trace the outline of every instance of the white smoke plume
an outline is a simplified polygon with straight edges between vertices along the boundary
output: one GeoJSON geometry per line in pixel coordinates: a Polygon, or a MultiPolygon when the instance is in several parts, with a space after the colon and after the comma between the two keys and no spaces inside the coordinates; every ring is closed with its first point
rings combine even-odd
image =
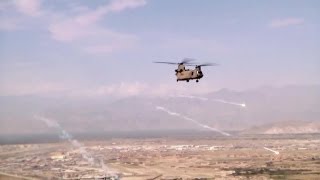
{"type": "Polygon", "coordinates": [[[110,172],[110,170],[105,164],[103,160],[104,159],[100,159],[100,162],[101,166],[105,173],[106,172],[110,172]]]}
{"type": "Polygon", "coordinates": [[[59,124],[58,123],[47,118],[36,115],[34,115],[34,118],[42,121],[45,122],[48,127],[59,128],[61,128],[59,124]]]}
{"type": "Polygon", "coordinates": [[[94,165],[94,158],[88,153],[83,145],[76,140],[72,138],[72,136],[65,130],[55,121],[51,119],[44,117],[35,115],[34,118],[35,118],[42,121],[46,123],[47,126],[51,128],[55,128],[58,132],[59,133],[59,137],[62,139],[68,140],[72,146],[78,149],[79,149],[80,152],[82,156],[89,164],[94,165]]]}
{"type": "Polygon", "coordinates": [[[266,147],[264,147],[264,149],[272,152],[277,155],[281,154],[280,153],[279,151],[276,151],[266,147]]]}
{"type": "Polygon", "coordinates": [[[178,94],[180,95],[171,96],[169,97],[184,98],[195,99],[203,101],[210,101],[210,100],[226,104],[234,105],[242,107],[244,107],[245,109],[246,105],[245,103],[240,103],[227,101],[222,99],[209,99],[204,97],[200,97],[188,95],[178,94]]]}
{"type": "MultiPolygon", "coordinates": [[[[47,126],[51,128],[55,128],[58,132],[61,139],[65,139],[72,144],[73,147],[79,149],[79,151],[84,159],[91,165],[93,166],[95,163],[95,161],[93,157],[86,149],[83,144],[82,144],[71,136],[68,132],[61,127],[59,123],[52,119],[36,115],[34,115],[34,119],[35,118],[42,121],[46,123],[47,126]]],[[[100,159],[100,165],[105,174],[106,175],[110,176],[116,179],[119,179],[118,174],[107,167],[104,163],[102,159],[100,159]]]]}
{"type": "Polygon", "coordinates": [[[219,130],[215,128],[209,126],[201,123],[189,117],[183,115],[176,112],[173,112],[161,106],[156,106],[156,109],[162,111],[166,112],[167,113],[172,116],[176,116],[188,121],[192,122],[197,125],[203,128],[208,129],[212,131],[217,132],[225,136],[229,136],[231,135],[227,133],[219,130]]]}

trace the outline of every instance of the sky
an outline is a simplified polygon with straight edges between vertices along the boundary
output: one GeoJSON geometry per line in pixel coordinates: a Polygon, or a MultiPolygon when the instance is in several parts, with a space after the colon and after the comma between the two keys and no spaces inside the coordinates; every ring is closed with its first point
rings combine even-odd
{"type": "Polygon", "coordinates": [[[294,84],[320,84],[320,0],[273,0],[263,1],[243,0],[239,1],[197,0],[87,0],[52,1],[38,0],[1,0],[0,8],[0,96],[40,95],[49,96],[88,97],[113,96],[121,97],[146,94],[157,95],[172,93],[204,93],[224,88],[242,90],[264,86],[284,86],[294,84]],[[167,61],[178,62],[187,57],[197,59],[198,63],[211,62],[221,64],[217,67],[203,67],[204,77],[198,82],[176,82],[174,70],[176,66],[161,64],[154,64],[153,61],[167,61]]]}

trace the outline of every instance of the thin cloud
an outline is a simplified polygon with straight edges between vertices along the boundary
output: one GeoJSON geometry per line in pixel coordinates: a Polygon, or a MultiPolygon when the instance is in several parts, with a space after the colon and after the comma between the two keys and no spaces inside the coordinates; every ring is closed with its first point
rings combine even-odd
{"type": "Polygon", "coordinates": [[[127,9],[132,9],[140,7],[146,5],[146,1],[144,0],[112,0],[111,3],[101,6],[94,10],[89,11],[76,17],[75,18],[76,22],[83,25],[89,25],[95,23],[101,19],[106,15],[109,13],[115,12],[119,12],[123,11],[127,9]]]}
{"type": "Polygon", "coordinates": [[[300,25],[304,23],[304,19],[302,18],[286,18],[282,19],[276,19],[272,20],[269,24],[269,27],[274,28],[284,28],[284,27],[300,25]]]}
{"type": "Polygon", "coordinates": [[[101,5],[94,9],[91,9],[83,5],[76,5],[68,10],[53,11],[41,4],[41,0],[16,0],[8,3],[1,3],[0,8],[6,12],[12,12],[7,16],[1,17],[0,30],[11,31],[19,29],[24,29],[23,26],[26,25],[33,20],[32,18],[37,17],[37,26],[31,26],[32,29],[38,28],[47,30],[53,40],[63,43],[68,43],[80,50],[92,54],[111,53],[122,50],[131,48],[137,45],[138,37],[134,35],[115,31],[99,22],[109,14],[136,8],[146,5],[146,0],[113,0],[101,5]],[[17,19],[20,21],[12,21],[12,19],[17,19]]]}
{"type": "Polygon", "coordinates": [[[99,39],[104,36],[119,36],[121,33],[113,33],[110,29],[103,27],[99,24],[99,20],[103,18],[109,13],[113,12],[117,12],[132,8],[136,8],[142,6],[146,4],[146,2],[141,0],[125,0],[127,1],[119,0],[115,0],[110,3],[99,7],[93,10],[89,10],[85,12],[69,17],[64,16],[64,17],[56,19],[55,22],[52,22],[49,27],[49,30],[52,35],[53,39],[64,42],[69,42],[81,39],[88,38],[94,38],[99,37],[99,39]]]}
{"type": "Polygon", "coordinates": [[[41,13],[41,1],[39,0],[14,0],[13,2],[16,7],[17,10],[21,13],[25,15],[32,16],[39,16],[41,13]]]}
{"type": "Polygon", "coordinates": [[[117,12],[122,11],[126,9],[133,8],[135,8],[146,5],[146,0],[116,0],[112,1],[112,2],[109,7],[111,11],[117,12]]]}
{"type": "Polygon", "coordinates": [[[137,44],[138,37],[129,34],[117,32],[111,30],[99,24],[99,21],[103,18],[108,14],[114,12],[118,12],[143,6],[146,4],[146,0],[113,0],[109,4],[103,5],[93,10],[88,10],[84,12],[78,14],[71,17],[67,17],[59,18],[54,22],[50,24],[49,29],[53,39],[58,41],[67,43],[74,42],[78,45],[80,44],[85,52],[93,54],[112,53],[124,49],[128,49],[132,47],[137,44]]]}
{"type": "Polygon", "coordinates": [[[31,18],[39,16],[42,14],[41,7],[41,1],[39,0],[15,0],[11,1],[0,1],[0,12],[2,15],[0,18],[0,30],[5,31],[14,31],[24,29],[23,24],[24,20],[31,17],[31,18]]]}

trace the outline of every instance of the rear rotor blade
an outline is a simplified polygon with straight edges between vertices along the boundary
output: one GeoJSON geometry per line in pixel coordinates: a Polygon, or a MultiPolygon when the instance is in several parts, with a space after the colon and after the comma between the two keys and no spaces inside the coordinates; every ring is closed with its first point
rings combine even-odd
{"type": "Polygon", "coordinates": [[[220,64],[214,63],[205,63],[201,64],[187,64],[190,66],[217,66],[220,64]]]}
{"type": "Polygon", "coordinates": [[[214,63],[205,63],[198,65],[199,66],[218,66],[220,64],[214,63]]]}

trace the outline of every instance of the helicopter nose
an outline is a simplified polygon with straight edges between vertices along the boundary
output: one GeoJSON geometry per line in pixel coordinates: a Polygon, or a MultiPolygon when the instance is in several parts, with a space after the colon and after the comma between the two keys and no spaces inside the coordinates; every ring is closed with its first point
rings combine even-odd
{"type": "Polygon", "coordinates": [[[201,79],[203,76],[203,75],[202,71],[198,71],[198,75],[201,79]]]}

